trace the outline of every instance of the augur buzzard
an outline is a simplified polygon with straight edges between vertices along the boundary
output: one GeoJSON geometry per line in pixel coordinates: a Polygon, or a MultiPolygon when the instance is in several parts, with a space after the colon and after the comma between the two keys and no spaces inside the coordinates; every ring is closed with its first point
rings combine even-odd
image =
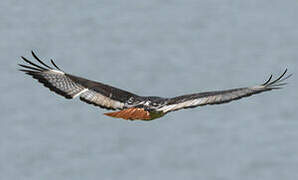
{"type": "Polygon", "coordinates": [[[105,113],[105,115],[117,118],[121,118],[129,120],[152,120],[161,117],[170,112],[186,108],[193,108],[199,106],[225,103],[255,94],[275,89],[279,89],[287,83],[282,82],[292,75],[292,74],[285,76],[287,69],[275,80],[271,81],[272,75],[269,78],[265,83],[256,86],[217,91],[213,91],[184,95],[171,98],[167,98],[151,96],[140,96],[102,83],[93,81],[66,73],[57,66],[51,58],[52,67],[41,61],[32,50],[32,54],[39,64],[35,64],[24,57],[20,57],[29,65],[18,64],[23,68],[19,70],[22,71],[36,79],[46,87],[58,94],[63,96],[68,99],[72,99],[78,97],[84,102],[110,110],[119,110],[121,111],[105,113]]]}

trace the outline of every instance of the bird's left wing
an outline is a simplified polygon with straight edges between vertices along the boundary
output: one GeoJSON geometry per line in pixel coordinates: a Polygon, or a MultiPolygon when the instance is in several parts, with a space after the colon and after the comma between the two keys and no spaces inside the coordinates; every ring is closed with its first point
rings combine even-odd
{"type": "Polygon", "coordinates": [[[263,92],[268,91],[275,89],[280,89],[281,87],[287,83],[282,82],[292,75],[292,74],[285,76],[287,69],[286,69],[281,76],[280,76],[275,80],[271,81],[272,77],[272,74],[270,77],[266,82],[260,85],[249,87],[233,89],[218,91],[205,92],[199,93],[180,96],[172,98],[169,99],[164,105],[157,109],[157,111],[161,111],[165,113],[185,108],[193,108],[199,106],[225,103],[245,97],[249,96],[263,92]]]}
{"type": "Polygon", "coordinates": [[[122,109],[126,108],[126,103],[131,99],[135,99],[140,96],[134,94],[111,86],[72,75],[64,72],[51,60],[51,62],[54,67],[51,67],[40,60],[32,51],[33,57],[41,64],[39,65],[34,63],[23,57],[21,58],[30,65],[18,64],[23,68],[19,70],[22,71],[36,79],[46,87],[58,94],[63,96],[68,99],[71,99],[79,96],[82,101],[104,108],[109,109],[122,109]]]}

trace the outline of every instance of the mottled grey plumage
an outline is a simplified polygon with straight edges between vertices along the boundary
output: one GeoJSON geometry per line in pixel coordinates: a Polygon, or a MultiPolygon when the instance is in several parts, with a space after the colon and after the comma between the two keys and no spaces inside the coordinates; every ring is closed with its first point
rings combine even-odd
{"type": "Polygon", "coordinates": [[[18,64],[25,69],[19,69],[22,71],[36,79],[51,90],[63,96],[68,99],[71,99],[77,96],[80,96],[80,99],[85,102],[108,109],[121,109],[126,108],[125,103],[131,98],[138,98],[139,96],[119,89],[111,86],[79,77],[78,77],[65,73],[59,69],[57,65],[56,66],[52,60],[52,64],[58,69],[55,69],[45,64],[32,52],[33,57],[45,67],[40,66],[34,63],[23,57],[21,58],[26,62],[33,66],[22,65],[24,64],[18,64]]]}
{"type": "Polygon", "coordinates": [[[129,119],[136,119],[151,120],[162,116],[169,112],[185,108],[193,108],[199,106],[225,103],[255,94],[280,88],[284,85],[283,81],[290,77],[292,74],[285,77],[287,70],[278,78],[271,82],[272,74],[270,77],[264,84],[256,86],[218,91],[214,91],[191,94],[179,96],[172,98],[165,98],[153,96],[140,96],[114,87],[101,83],[64,73],[51,59],[51,62],[54,67],[49,66],[44,63],[32,52],[33,57],[40,63],[40,66],[23,57],[22,58],[25,62],[31,65],[31,66],[19,64],[24,69],[19,69],[22,71],[36,79],[51,90],[69,99],[79,96],[82,101],[104,108],[116,110],[117,109],[124,110],[114,113],[108,113],[107,115],[129,119]]]}
{"type": "Polygon", "coordinates": [[[166,113],[173,111],[174,111],[185,108],[193,108],[198,106],[218,104],[226,103],[235,100],[245,97],[246,97],[263,92],[282,88],[280,87],[287,84],[282,82],[292,76],[292,74],[288,75],[289,76],[284,77],[287,71],[287,68],[280,77],[279,77],[275,80],[271,82],[272,76],[272,74],[270,77],[266,82],[261,85],[254,86],[250,87],[230,89],[228,90],[214,91],[198,93],[179,96],[172,98],[167,101],[166,105],[160,108],[159,110],[161,110],[166,113]]]}

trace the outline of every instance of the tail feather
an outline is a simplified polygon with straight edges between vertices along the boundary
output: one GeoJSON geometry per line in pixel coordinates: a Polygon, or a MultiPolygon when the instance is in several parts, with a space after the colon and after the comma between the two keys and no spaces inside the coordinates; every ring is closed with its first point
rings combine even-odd
{"type": "Polygon", "coordinates": [[[119,111],[115,112],[105,113],[105,115],[116,118],[122,118],[128,120],[150,120],[151,118],[150,113],[142,108],[129,108],[119,111]]]}

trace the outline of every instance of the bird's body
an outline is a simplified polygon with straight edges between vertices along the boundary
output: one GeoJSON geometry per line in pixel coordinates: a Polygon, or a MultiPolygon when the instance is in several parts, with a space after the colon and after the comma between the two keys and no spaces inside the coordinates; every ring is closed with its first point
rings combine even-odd
{"type": "Polygon", "coordinates": [[[191,108],[211,104],[219,104],[228,102],[255,94],[275,89],[279,89],[284,85],[283,81],[291,76],[291,74],[285,77],[287,70],[278,78],[271,82],[272,74],[270,77],[264,84],[250,87],[232,89],[220,91],[214,91],[191,94],[184,95],[171,98],[166,98],[154,96],[141,96],[98,82],[93,81],[83,78],[68,74],[63,71],[51,60],[54,67],[49,66],[44,63],[32,52],[33,57],[42,65],[35,64],[22,56],[22,59],[31,66],[20,64],[19,65],[24,68],[20,70],[31,76],[56,93],[63,96],[68,99],[72,99],[79,96],[82,101],[110,110],[121,110],[104,114],[116,118],[121,118],[129,120],[152,120],[161,117],[170,112],[186,108],[191,108]]]}

